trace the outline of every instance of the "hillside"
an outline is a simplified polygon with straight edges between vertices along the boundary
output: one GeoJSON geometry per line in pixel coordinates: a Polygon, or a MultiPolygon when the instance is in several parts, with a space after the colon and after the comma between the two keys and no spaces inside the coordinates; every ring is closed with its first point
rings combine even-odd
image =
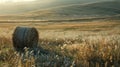
{"type": "Polygon", "coordinates": [[[55,7],[57,8],[48,9],[40,11],[36,11],[28,13],[28,14],[26,15],[31,16],[31,18],[38,19],[67,19],[82,18],[97,18],[108,17],[118,15],[120,14],[120,8],[119,10],[120,4],[120,2],[103,2],[99,3],[85,4],[84,5],[74,4],[69,6],[55,7]]]}
{"type": "Polygon", "coordinates": [[[75,4],[63,6],[55,7],[42,10],[39,10],[27,12],[21,15],[5,16],[0,16],[0,19],[7,19],[9,18],[11,20],[17,19],[19,20],[23,19],[21,20],[71,20],[78,19],[76,20],[81,19],[87,19],[106,18],[113,17],[113,18],[118,16],[119,19],[120,9],[119,10],[120,5],[120,2],[112,1],[107,1],[105,2],[93,3],[79,4],[75,4]]]}
{"type": "Polygon", "coordinates": [[[91,3],[96,2],[107,1],[111,1],[109,0],[102,0],[98,1],[94,0],[41,0],[43,1],[39,0],[35,0],[31,2],[21,2],[23,3],[19,2],[20,3],[14,2],[0,3],[0,15],[8,15],[9,14],[10,15],[15,14],[19,14],[30,11],[39,10],[44,10],[44,9],[53,7],[58,6],[64,5],[77,4],[91,3]]]}

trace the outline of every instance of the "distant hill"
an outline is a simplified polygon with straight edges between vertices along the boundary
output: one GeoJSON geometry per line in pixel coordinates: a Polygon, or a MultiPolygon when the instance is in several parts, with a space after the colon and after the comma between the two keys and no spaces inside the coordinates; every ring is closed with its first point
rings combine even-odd
{"type": "Polygon", "coordinates": [[[120,8],[119,10],[120,5],[120,2],[114,1],[108,1],[104,2],[93,3],[79,4],[75,4],[67,5],[59,6],[51,8],[48,8],[43,10],[39,10],[27,12],[21,15],[5,16],[0,16],[0,19],[9,19],[7,18],[12,19],[27,20],[71,20],[78,19],[76,20],[81,19],[94,19],[98,18],[96,19],[103,18],[109,18],[113,17],[113,18],[118,16],[119,18],[120,14],[120,8]]]}
{"type": "Polygon", "coordinates": [[[96,2],[107,1],[111,1],[109,0],[99,0],[101,1],[97,0],[37,0],[35,1],[29,2],[15,3],[8,2],[3,4],[1,2],[0,5],[0,15],[15,14],[19,14],[30,11],[38,10],[42,10],[47,8],[51,8],[52,7],[65,5],[76,4],[80,4],[89,3],[96,2]]]}

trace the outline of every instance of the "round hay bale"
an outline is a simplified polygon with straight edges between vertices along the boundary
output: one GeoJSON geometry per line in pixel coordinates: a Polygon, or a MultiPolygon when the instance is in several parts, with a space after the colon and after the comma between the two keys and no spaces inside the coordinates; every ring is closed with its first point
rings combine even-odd
{"type": "Polygon", "coordinates": [[[35,28],[23,27],[16,27],[15,31],[14,31],[12,39],[13,41],[13,45],[15,49],[20,51],[24,49],[25,47],[30,48],[32,48],[37,47],[38,43],[38,41],[39,37],[38,32],[35,28]]]}

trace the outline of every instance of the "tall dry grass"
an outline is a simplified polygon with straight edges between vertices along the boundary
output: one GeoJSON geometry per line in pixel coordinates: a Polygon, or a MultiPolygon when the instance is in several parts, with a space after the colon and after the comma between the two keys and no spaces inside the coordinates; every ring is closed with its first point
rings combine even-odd
{"type": "MultiPolygon", "coordinates": [[[[34,51],[30,50],[27,48],[25,48],[25,52],[20,54],[21,53],[16,52],[12,47],[12,45],[10,46],[2,47],[2,45],[1,45],[0,56],[0,61],[4,63],[1,64],[1,66],[7,65],[9,67],[113,67],[119,67],[120,65],[120,36],[119,34],[109,35],[104,34],[101,34],[97,35],[89,35],[87,36],[79,35],[79,37],[74,39],[40,39],[39,45],[42,48],[39,48],[38,49],[34,54],[34,51]]],[[[11,42],[10,40],[6,38],[2,38],[2,43],[0,44],[13,44],[11,42]]]]}
{"type": "MultiPolygon", "coordinates": [[[[94,28],[94,24],[92,27],[93,27],[92,30],[83,30],[88,28],[89,27],[84,27],[84,29],[78,28],[80,29],[64,30],[66,29],[54,30],[39,30],[40,35],[39,44],[39,48],[36,48],[36,50],[31,50],[27,48],[25,48],[25,52],[24,53],[20,53],[15,51],[12,45],[11,35],[11,31],[8,35],[9,35],[8,37],[6,36],[4,35],[0,36],[0,67],[119,67],[120,65],[120,35],[119,24],[118,22],[117,26],[109,26],[113,28],[102,30],[103,29],[99,30],[94,29],[97,28],[97,29],[100,28],[96,26],[95,28],[94,28]]],[[[10,30],[5,30],[6,35],[9,31],[10,30]]],[[[2,30],[1,32],[3,32],[2,30]]]]}

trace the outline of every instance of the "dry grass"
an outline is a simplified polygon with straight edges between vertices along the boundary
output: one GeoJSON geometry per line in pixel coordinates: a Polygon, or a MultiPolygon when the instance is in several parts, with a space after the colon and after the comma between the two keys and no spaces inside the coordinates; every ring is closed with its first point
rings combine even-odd
{"type": "Polygon", "coordinates": [[[119,22],[115,22],[111,21],[113,22],[105,22],[97,23],[99,22],[85,23],[49,23],[42,23],[38,24],[38,23],[33,24],[29,23],[22,24],[22,23],[17,24],[15,23],[10,25],[9,23],[5,24],[6,23],[1,23],[0,28],[1,35],[0,38],[0,67],[113,67],[119,67],[120,65],[120,30],[119,32],[120,27],[120,23],[119,22]],[[40,35],[39,44],[40,48],[36,48],[38,50],[34,52],[26,48],[25,49],[25,53],[21,53],[21,54],[15,51],[13,48],[11,39],[12,33],[15,27],[19,25],[30,26],[35,26],[39,31],[40,35]],[[42,46],[43,49],[41,49],[42,46]]]}

